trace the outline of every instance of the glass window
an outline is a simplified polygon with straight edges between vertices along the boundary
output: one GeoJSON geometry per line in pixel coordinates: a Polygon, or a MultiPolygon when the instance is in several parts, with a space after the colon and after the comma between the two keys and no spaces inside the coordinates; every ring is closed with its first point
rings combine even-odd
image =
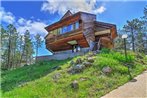
{"type": "Polygon", "coordinates": [[[75,29],[78,29],[79,27],[79,22],[76,22],[75,25],[75,29]]]}
{"type": "Polygon", "coordinates": [[[63,33],[67,32],[67,27],[65,25],[62,29],[62,33],[60,34],[65,34],[63,33]]]}
{"type": "Polygon", "coordinates": [[[57,33],[59,36],[60,32],[60,28],[57,29],[57,33]]]}
{"type": "Polygon", "coordinates": [[[62,33],[62,28],[59,29],[60,33],[61,35],[62,33]]]}
{"type": "Polygon", "coordinates": [[[69,32],[73,30],[73,24],[71,24],[67,26],[67,32],[69,32]]]}

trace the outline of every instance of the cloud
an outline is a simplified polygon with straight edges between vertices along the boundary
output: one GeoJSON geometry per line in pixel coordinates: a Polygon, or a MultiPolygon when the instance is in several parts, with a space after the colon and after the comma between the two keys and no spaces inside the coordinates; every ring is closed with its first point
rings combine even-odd
{"type": "Polygon", "coordinates": [[[34,18],[33,20],[31,16],[29,20],[25,19],[22,17],[21,17],[17,19],[13,13],[5,11],[6,10],[2,7],[0,7],[0,19],[2,23],[10,24],[14,24],[14,25],[19,33],[23,35],[24,35],[25,31],[28,30],[29,30],[31,35],[33,36],[37,34],[38,33],[40,34],[43,39],[46,35],[47,33],[47,31],[43,28],[47,26],[45,23],[40,20],[39,19],[35,21],[34,18]]]}
{"type": "Polygon", "coordinates": [[[94,10],[94,13],[100,13],[100,14],[104,12],[106,9],[104,6],[100,6],[98,9],[94,10]]]}
{"type": "Polygon", "coordinates": [[[56,11],[59,15],[63,15],[67,10],[70,10],[75,13],[76,12],[81,11],[88,12],[96,14],[100,14],[104,12],[106,9],[104,6],[104,5],[99,6],[99,7],[96,5],[97,1],[95,0],[67,0],[69,1],[65,0],[49,0],[45,2],[44,2],[41,8],[41,11],[49,11],[49,13],[54,14],[56,11]]]}
{"type": "Polygon", "coordinates": [[[6,12],[4,8],[2,7],[0,7],[0,21],[3,22],[13,24],[11,23],[15,22],[15,16],[10,12],[6,12]]]}
{"type": "Polygon", "coordinates": [[[29,30],[31,35],[34,35],[38,33],[42,36],[42,38],[46,36],[47,32],[47,31],[43,28],[47,26],[45,23],[38,21],[27,20],[20,18],[18,21],[17,27],[17,31],[21,33],[22,34],[24,34],[26,30],[29,30]]]}

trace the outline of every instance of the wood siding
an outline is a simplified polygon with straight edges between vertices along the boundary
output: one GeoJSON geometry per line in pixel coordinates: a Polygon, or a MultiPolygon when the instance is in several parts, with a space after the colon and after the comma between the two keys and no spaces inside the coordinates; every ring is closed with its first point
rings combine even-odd
{"type": "Polygon", "coordinates": [[[72,45],[68,44],[69,41],[73,41],[73,40],[77,41],[78,45],[79,45],[83,48],[92,46],[91,45],[91,42],[98,42],[100,40],[102,45],[105,47],[110,48],[114,47],[113,46],[113,39],[117,36],[116,27],[114,24],[112,24],[101,22],[96,21],[96,15],[86,13],[82,12],[79,12],[77,13],[62,19],[59,21],[51,25],[46,27],[45,29],[49,32],[58,28],[68,25],[77,21],[79,21],[80,25],[79,29],[71,31],[72,32],[66,32],[68,33],[58,35],[54,35],[49,33],[45,38],[46,48],[51,51],[55,52],[67,50],[71,50],[72,49],[72,45]]]}

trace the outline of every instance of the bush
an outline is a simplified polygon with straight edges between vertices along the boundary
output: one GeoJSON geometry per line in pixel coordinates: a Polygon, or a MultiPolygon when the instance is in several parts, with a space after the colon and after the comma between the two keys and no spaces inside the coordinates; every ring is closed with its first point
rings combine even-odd
{"type": "Polygon", "coordinates": [[[101,53],[110,53],[110,49],[106,48],[102,48],[101,53]]]}
{"type": "Polygon", "coordinates": [[[103,53],[99,54],[103,57],[106,57],[111,58],[117,60],[121,62],[131,62],[135,59],[134,56],[133,56],[128,53],[127,55],[127,59],[126,61],[125,55],[118,52],[111,51],[111,52],[108,53],[110,54],[103,53]]]}

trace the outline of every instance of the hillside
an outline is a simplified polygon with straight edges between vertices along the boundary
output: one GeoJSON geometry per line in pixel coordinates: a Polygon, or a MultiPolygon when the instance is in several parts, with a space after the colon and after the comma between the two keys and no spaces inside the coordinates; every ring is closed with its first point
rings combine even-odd
{"type": "Polygon", "coordinates": [[[131,75],[134,77],[139,74],[146,70],[147,66],[147,58],[143,55],[139,54],[135,54],[131,52],[128,53],[128,58],[126,62],[124,55],[122,53],[111,51],[104,50],[99,54],[97,54],[89,53],[83,56],[79,56],[72,58],[74,59],[70,59],[59,61],[49,61],[39,62],[39,63],[9,71],[6,71],[2,72],[1,92],[3,98],[86,98],[98,98],[104,95],[112,90],[129,81],[130,79],[128,72],[128,68],[125,66],[130,66],[131,75]],[[76,69],[76,65],[80,66],[78,70],[76,69]],[[81,66],[79,65],[86,65],[85,67],[81,66]],[[88,62],[89,60],[90,64],[88,62]]]}

